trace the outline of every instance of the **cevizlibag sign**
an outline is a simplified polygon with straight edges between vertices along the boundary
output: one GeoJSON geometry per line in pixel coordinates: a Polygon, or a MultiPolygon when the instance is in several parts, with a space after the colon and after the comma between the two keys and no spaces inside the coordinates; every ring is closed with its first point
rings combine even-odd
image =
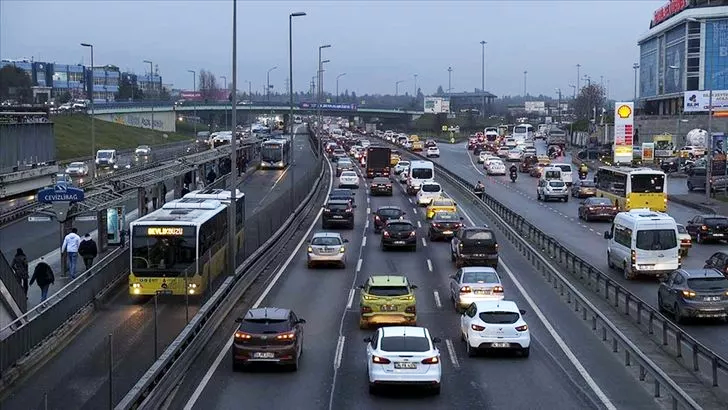
{"type": "Polygon", "coordinates": [[[47,188],[39,191],[37,195],[37,201],[42,203],[65,202],[79,202],[84,200],[84,190],[62,183],[58,183],[52,188],[47,188]]]}
{"type": "Polygon", "coordinates": [[[614,115],[615,123],[614,127],[615,131],[614,146],[613,151],[615,164],[627,164],[631,163],[633,159],[634,113],[634,107],[633,102],[616,102],[614,115]]]}

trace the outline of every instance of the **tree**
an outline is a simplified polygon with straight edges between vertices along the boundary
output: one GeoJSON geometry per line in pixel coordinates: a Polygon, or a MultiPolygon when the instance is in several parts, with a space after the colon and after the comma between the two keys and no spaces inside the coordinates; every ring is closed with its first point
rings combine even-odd
{"type": "Polygon", "coordinates": [[[132,76],[125,74],[121,76],[118,91],[116,95],[116,99],[120,101],[133,100],[139,100],[143,99],[144,95],[142,90],[132,81],[132,76]]]}
{"type": "Polygon", "coordinates": [[[436,95],[443,95],[445,94],[442,86],[440,86],[442,85],[438,86],[436,91],[436,95]]]}
{"type": "Polygon", "coordinates": [[[67,103],[72,100],[73,97],[69,91],[65,91],[58,96],[57,95],[56,102],[59,104],[63,104],[67,103]]]}
{"type": "Polygon", "coordinates": [[[351,93],[351,99],[352,103],[356,104],[358,103],[357,98],[357,96],[355,92],[353,90],[351,93]]]}
{"type": "Polygon", "coordinates": [[[160,102],[161,101],[171,101],[171,95],[169,89],[166,87],[162,87],[158,98],[160,102]]]}
{"type": "Polygon", "coordinates": [[[198,80],[200,93],[203,100],[216,100],[218,87],[216,76],[211,72],[204,69],[200,71],[198,80]]]}
{"type": "Polygon", "coordinates": [[[22,69],[9,65],[8,65],[0,69],[0,100],[13,99],[17,100],[20,103],[28,103],[32,102],[32,81],[29,75],[22,69]]]}
{"type": "Polygon", "coordinates": [[[590,85],[583,87],[580,91],[574,103],[575,116],[576,115],[578,119],[591,119],[594,115],[594,109],[597,109],[597,116],[601,114],[601,108],[604,107],[605,101],[605,89],[598,84],[590,84],[590,85]]]}

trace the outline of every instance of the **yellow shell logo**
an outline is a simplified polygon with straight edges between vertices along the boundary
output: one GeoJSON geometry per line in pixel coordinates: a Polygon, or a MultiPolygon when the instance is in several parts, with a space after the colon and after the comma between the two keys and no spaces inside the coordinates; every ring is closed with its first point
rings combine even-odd
{"type": "Polygon", "coordinates": [[[617,113],[621,119],[631,118],[630,117],[632,113],[632,109],[627,105],[622,105],[617,109],[617,113]]]}

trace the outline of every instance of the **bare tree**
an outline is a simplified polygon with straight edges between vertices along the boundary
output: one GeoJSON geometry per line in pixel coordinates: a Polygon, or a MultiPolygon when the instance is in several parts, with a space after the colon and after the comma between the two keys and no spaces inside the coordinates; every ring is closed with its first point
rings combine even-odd
{"type": "Polygon", "coordinates": [[[596,116],[601,115],[601,110],[604,106],[605,102],[605,89],[598,84],[590,84],[590,85],[583,87],[580,91],[574,103],[574,107],[575,113],[578,119],[591,119],[594,115],[594,111],[596,108],[596,116]]]}
{"type": "Polygon", "coordinates": [[[202,69],[199,74],[199,88],[202,100],[213,100],[217,99],[218,90],[218,86],[216,76],[212,72],[202,69]]]}

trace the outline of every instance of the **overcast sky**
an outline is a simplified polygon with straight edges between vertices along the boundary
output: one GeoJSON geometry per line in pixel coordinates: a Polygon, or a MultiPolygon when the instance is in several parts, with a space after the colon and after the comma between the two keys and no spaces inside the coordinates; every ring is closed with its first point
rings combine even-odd
{"type": "MultiPolygon", "coordinates": [[[[452,66],[452,90],[470,91],[481,86],[481,40],[486,40],[486,89],[499,96],[523,94],[524,73],[527,69],[527,93],[555,95],[555,88],[561,88],[564,94],[571,94],[576,80],[576,63],[582,64],[581,73],[590,75],[593,82],[609,79],[610,98],[631,98],[633,91],[633,64],[638,58],[637,37],[648,30],[653,11],[665,3],[661,0],[563,1],[359,1],[238,1],[238,6],[238,89],[247,89],[246,79],[262,92],[268,68],[279,66],[271,75],[271,82],[280,92],[288,75],[288,14],[302,10],[309,15],[294,19],[294,89],[307,90],[317,68],[318,46],[331,43],[332,47],[323,53],[331,61],[326,68],[325,88],[334,92],[336,74],[348,73],[340,79],[340,89],[364,93],[394,93],[396,81],[403,80],[399,93],[414,92],[414,74],[418,74],[418,85],[426,95],[435,91],[438,85],[448,88],[448,66],[452,66]]],[[[89,62],[88,50],[78,46],[81,41],[95,44],[95,65],[112,64],[143,74],[147,58],[157,64],[165,82],[183,89],[192,89],[192,75],[186,71],[206,69],[231,80],[232,1],[203,0],[125,1],[0,0],[0,56],[5,59],[32,58],[38,61],[69,63],[89,62]]]]}

